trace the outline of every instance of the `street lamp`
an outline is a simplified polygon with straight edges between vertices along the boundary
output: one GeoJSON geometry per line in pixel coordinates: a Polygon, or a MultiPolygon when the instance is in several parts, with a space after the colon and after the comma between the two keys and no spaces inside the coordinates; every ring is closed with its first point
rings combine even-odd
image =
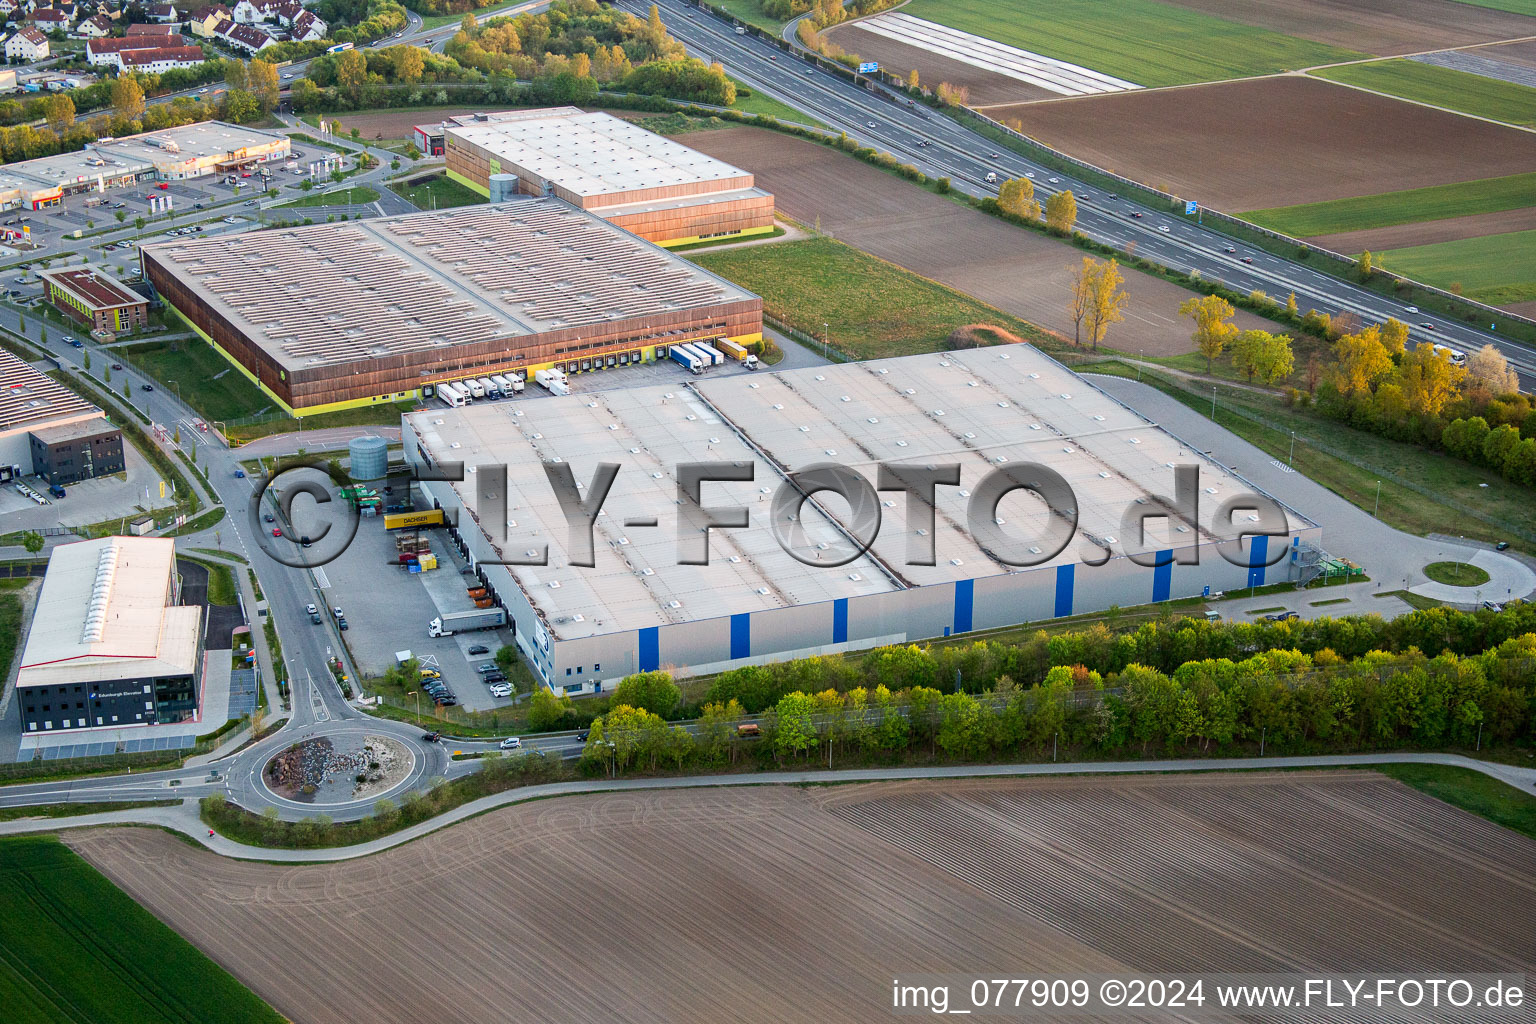
{"type": "Polygon", "coordinates": [[[419,689],[414,691],[409,691],[404,695],[414,695],[416,698],[416,713],[418,720],[420,716],[419,703],[420,693],[419,689]]]}
{"type": "Polygon", "coordinates": [[[612,741],[604,741],[604,745],[609,749],[609,758],[610,778],[613,778],[616,773],[616,743],[612,741]]]}

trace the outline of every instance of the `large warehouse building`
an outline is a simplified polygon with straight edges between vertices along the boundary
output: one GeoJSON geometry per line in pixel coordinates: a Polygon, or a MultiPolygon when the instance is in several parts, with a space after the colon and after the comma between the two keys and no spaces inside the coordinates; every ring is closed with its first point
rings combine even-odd
{"type": "Polygon", "coordinates": [[[747,345],[761,339],[761,299],[605,221],[553,198],[525,198],[506,203],[210,238],[192,236],[142,249],[144,276],[166,301],[286,410],[301,415],[421,396],[434,383],[558,365],[575,372],[655,358],[657,349],[688,340],[728,337],[747,345]]]}
{"type": "Polygon", "coordinates": [[[583,112],[570,107],[458,117],[441,125],[448,175],[483,195],[502,199],[495,186],[534,196],[553,195],[659,244],[676,245],[729,236],[753,236],[774,230],[774,196],[755,186],[753,174],[603,112],[583,112]]]}
{"type": "MultiPolygon", "coordinates": [[[[421,464],[464,463],[465,483],[422,482],[422,498],[457,517],[453,536],[515,624],[517,645],[549,686],[574,694],[591,692],[632,672],[663,667],[694,675],[751,663],[865,648],[1293,579],[1319,556],[1320,527],[1287,509],[1283,536],[1248,537],[1233,565],[1216,551],[1213,527],[1219,502],[1257,489],[1032,348],[1008,346],[765,374],[728,376],[660,388],[623,389],[522,404],[417,412],[403,418],[405,456],[421,464]],[[797,522],[807,533],[810,565],[784,552],[769,525],[773,496],[788,472],[825,462],[853,469],[874,485],[877,462],[914,465],[960,463],[960,484],[938,487],[932,528],[909,514],[901,491],[881,492],[879,537],[866,553],[834,568],[815,564],[824,551],[831,560],[850,530],[847,506],[835,497],[804,508],[797,522]],[[1009,464],[1043,464],[1066,478],[1078,518],[1077,535],[1056,557],[1029,569],[1006,564],[975,539],[966,519],[971,492],[990,471],[1009,464]],[[702,504],[749,508],[748,528],[712,530],[709,565],[680,565],[674,518],[679,463],[722,460],[753,467],[752,482],[706,484],[702,504]],[[540,467],[543,461],[564,462],[584,485],[603,461],[621,465],[594,527],[595,568],[573,567],[566,521],[540,467]],[[1120,536],[1125,510],[1166,508],[1175,498],[1174,466],[1199,465],[1197,526],[1161,518],[1148,519],[1146,541],[1120,536]],[[934,542],[933,565],[908,565],[908,543],[934,542]],[[548,565],[511,567],[489,561],[527,560],[547,543],[548,565]],[[505,489],[476,466],[507,465],[505,489]],[[482,506],[474,496],[478,488],[506,492],[482,506]],[[638,517],[656,517],[656,526],[628,525],[638,517]]],[[[1041,534],[1051,513],[1030,491],[1005,497],[990,521],[1021,543],[1041,534]]]]}
{"type": "Polygon", "coordinates": [[[0,482],[35,473],[52,483],[63,484],[123,471],[125,467],[121,432],[107,420],[103,411],[9,352],[0,350],[0,482]]]}
{"type": "Polygon", "coordinates": [[[56,205],[68,194],[132,186],[142,182],[165,182],[195,178],[289,157],[291,146],[286,135],[211,120],[148,133],[96,141],[82,150],[8,164],[0,169],[0,210],[18,206],[35,209],[56,205]]]}
{"type": "Polygon", "coordinates": [[[53,548],[15,685],[23,730],[28,733],[90,728],[162,724],[190,719],[197,711],[202,649],[201,607],[178,604],[174,541],[168,538],[108,537],[53,548]]]}

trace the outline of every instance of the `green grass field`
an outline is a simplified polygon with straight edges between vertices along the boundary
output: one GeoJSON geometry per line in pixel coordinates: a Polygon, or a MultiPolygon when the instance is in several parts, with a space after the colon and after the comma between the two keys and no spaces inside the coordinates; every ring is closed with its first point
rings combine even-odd
{"type": "Polygon", "coordinates": [[[1536,0],[1456,0],[1459,2],[1474,6],[1532,16],[1536,16],[1536,0]]]}
{"type": "Polygon", "coordinates": [[[1242,24],[1154,0],[917,0],[912,0],[901,12],[1054,58],[1068,61],[1145,86],[1164,86],[1266,74],[1365,57],[1366,55],[1242,24]]]}
{"type": "Polygon", "coordinates": [[[284,1019],[197,949],[133,901],[68,848],[50,836],[0,839],[0,1004],[6,1024],[56,1024],[64,1021],[97,1024],[279,1024],[284,1019]]]}
{"type": "Polygon", "coordinates": [[[1008,314],[940,284],[828,238],[809,239],[691,256],[692,261],[762,296],[766,313],[820,339],[826,322],[833,346],[862,359],[937,351],[954,328],[971,323],[992,323],[1026,337],[1038,337],[1038,329],[1008,314]]]}
{"type": "Polygon", "coordinates": [[[1297,237],[1304,237],[1519,209],[1536,204],[1536,172],[1520,174],[1249,212],[1239,215],[1262,226],[1297,237]]]}
{"type": "Polygon", "coordinates": [[[1380,254],[1380,264],[1389,272],[1446,288],[1458,283],[1464,296],[1492,305],[1504,305],[1536,299],[1536,230],[1526,230],[1386,251],[1380,254]]]}
{"type": "Polygon", "coordinates": [[[117,348],[114,352],[168,387],[173,380],[180,396],[208,420],[229,420],[252,415],[264,410],[277,411],[279,407],[208,344],[199,338],[173,342],[154,342],[117,348]]]}
{"type": "Polygon", "coordinates": [[[442,174],[412,185],[391,185],[394,191],[420,209],[441,209],[488,203],[488,198],[442,174]]]}
{"type": "Polygon", "coordinates": [[[710,0],[714,5],[727,11],[741,22],[763,29],[776,37],[786,22],[772,18],[765,14],[757,0],[710,0]]]}
{"type": "MultiPolygon", "coordinates": [[[[823,122],[786,104],[747,87],[752,94],[744,98],[738,97],[731,109],[747,114],[755,114],[769,116],[779,120],[820,127],[827,127],[823,122]]],[[[737,81],[738,88],[744,87],[737,81]]]]}
{"type": "Polygon", "coordinates": [[[362,204],[374,202],[379,198],[379,193],[372,188],[365,186],[357,186],[350,189],[340,188],[324,192],[316,191],[296,200],[281,204],[282,208],[341,206],[351,204],[362,204]]]}
{"type": "Polygon", "coordinates": [[[1311,73],[1319,77],[1465,113],[1521,126],[1536,127],[1536,89],[1456,70],[1400,59],[1393,59],[1319,70],[1311,73]]]}

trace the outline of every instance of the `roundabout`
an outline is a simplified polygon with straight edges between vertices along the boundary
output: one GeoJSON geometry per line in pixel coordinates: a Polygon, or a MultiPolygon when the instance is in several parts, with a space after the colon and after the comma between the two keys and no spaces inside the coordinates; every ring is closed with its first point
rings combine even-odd
{"type": "Polygon", "coordinates": [[[270,758],[263,769],[262,779],[269,792],[286,800],[323,806],[375,800],[394,790],[410,775],[415,763],[415,756],[400,740],[376,733],[357,734],[353,732],[342,736],[320,735],[294,744],[270,758]]]}

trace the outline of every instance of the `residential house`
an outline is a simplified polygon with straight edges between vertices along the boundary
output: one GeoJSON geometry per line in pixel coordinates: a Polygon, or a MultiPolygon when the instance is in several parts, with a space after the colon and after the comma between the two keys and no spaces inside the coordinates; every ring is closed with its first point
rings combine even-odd
{"type": "Polygon", "coordinates": [[[214,29],[214,35],[222,39],[234,47],[254,55],[274,43],[274,39],[266,33],[252,25],[235,24],[231,19],[225,19],[214,29]]]}
{"type": "Polygon", "coordinates": [[[96,14],[89,18],[82,20],[70,34],[76,38],[95,39],[106,37],[113,27],[111,19],[102,14],[96,14]]]}
{"type": "Polygon", "coordinates": [[[285,27],[291,26],[294,19],[307,9],[297,0],[281,0],[276,5],[274,13],[278,23],[285,27]]]}
{"type": "Polygon", "coordinates": [[[171,24],[129,24],[125,30],[125,35],[129,38],[148,36],[163,38],[169,36],[179,34],[177,25],[171,24]]]}
{"type": "Polygon", "coordinates": [[[295,17],[289,27],[290,38],[299,41],[311,41],[321,39],[325,37],[327,29],[326,23],[311,11],[305,9],[295,17]]]}
{"type": "Polygon", "coordinates": [[[179,19],[178,9],[172,3],[162,3],[160,4],[153,4],[146,8],[147,16],[157,23],[176,23],[179,19]]]}
{"type": "Polygon", "coordinates": [[[0,0],[0,18],[7,20],[12,20],[21,7],[17,0],[0,0]]]}
{"type": "Polygon", "coordinates": [[[192,68],[201,65],[205,59],[204,51],[196,45],[129,50],[120,53],[120,65],[123,70],[134,70],[150,73],[160,73],[174,69],[192,68]]]}
{"type": "Polygon", "coordinates": [[[31,17],[33,24],[43,32],[68,29],[70,21],[69,16],[62,9],[52,6],[38,8],[32,12],[31,17]]]}
{"type": "Polygon", "coordinates": [[[29,63],[47,58],[50,54],[48,38],[36,27],[28,26],[19,30],[5,41],[5,54],[7,59],[14,60],[19,59],[29,63]]]}
{"type": "Polygon", "coordinates": [[[188,22],[193,35],[206,38],[213,36],[218,25],[223,21],[232,19],[230,9],[222,4],[215,5],[199,8],[188,15],[188,22]]]}
{"type": "Polygon", "coordinates": [[[185,46],[187,41],[179,34],[141,35],[91,40],[86,43],[87,62],[95,66],[110,66],[120,69],[124,66],[120,55],[130,51],[185,46]]]}

